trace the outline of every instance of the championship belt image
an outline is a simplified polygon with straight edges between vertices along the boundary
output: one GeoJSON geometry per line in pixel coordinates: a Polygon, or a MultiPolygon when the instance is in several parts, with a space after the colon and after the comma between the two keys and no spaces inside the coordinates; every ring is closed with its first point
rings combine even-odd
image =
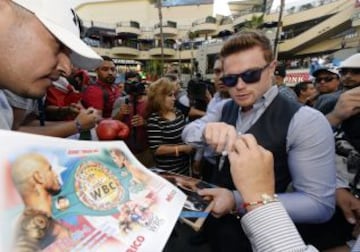
{"type": "Polygon", "coordinates": [[[74,167],[64,180],[61,191],[58,195],[54,196],[52,200],[52,206],[53,216],[56,220],[68,216],[87,215],[94,216],[104,216],[114,214],[119,212],[118,207],[121,204],[129,200],[129,192],[128,190],[132,175],[126,167],[118,167],[115,163],[108,160],[103,161],[100,158],[96,159],[83,159],[78,162],[75,162],[74,167]]]}

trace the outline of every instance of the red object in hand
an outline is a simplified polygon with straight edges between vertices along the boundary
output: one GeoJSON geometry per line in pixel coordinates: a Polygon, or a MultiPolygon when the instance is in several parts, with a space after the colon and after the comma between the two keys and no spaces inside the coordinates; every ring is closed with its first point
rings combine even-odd
{"type": "Polygon", "coordinates": [[[97,137],[98,135],[99,140],[110,140],[123,139],[127,138],[130,132],[130,130],[128,126],[122,122],[117,120],[107,119],[101,121],[98,125],[96,129],[97,137]]]}

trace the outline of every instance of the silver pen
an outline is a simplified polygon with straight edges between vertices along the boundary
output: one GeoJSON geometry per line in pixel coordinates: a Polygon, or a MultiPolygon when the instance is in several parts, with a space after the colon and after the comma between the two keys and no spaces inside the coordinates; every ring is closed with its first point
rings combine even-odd
{"type": "MultiPolygon", "coordinates": [[[[225,150],[223,151],[222,151],[219,162],[218,166],[218,170],[221,171],[223,167],[225,162],[225,158],[228,156],[228,152],[225,150]]],[[[239,130],[238,135],[241,135],[241,133],[239,130]]]]}
{"type": "Polygon", "coordinates": [[[225,159],[228,154],[227,151],[224,150],[221,154],[218,167],[218,170],[221,171],[224,165],[225,159]]]}

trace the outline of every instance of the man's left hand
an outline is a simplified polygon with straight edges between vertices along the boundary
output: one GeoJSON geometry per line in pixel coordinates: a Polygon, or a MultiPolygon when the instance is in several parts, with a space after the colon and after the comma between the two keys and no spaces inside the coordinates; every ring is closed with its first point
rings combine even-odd
{"type": "Polygon", "coordinates": [[[212,215],[217,218],[219,218],[229,213],[233,210],[235,206],[235,202],[233,194],[231,191],[225,188],[212,188],[208,189],[203,189],[198,191],[198,194],[202,196],[207,196],[213,199],[214,206],[213,207],[212,211],[212,215]]]}

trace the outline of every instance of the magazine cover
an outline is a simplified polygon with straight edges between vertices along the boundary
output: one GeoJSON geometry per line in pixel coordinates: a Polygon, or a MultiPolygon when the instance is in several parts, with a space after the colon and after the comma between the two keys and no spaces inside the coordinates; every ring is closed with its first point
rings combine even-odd
{"type": "Polygon", "coordinates": [[[211,188],[216,186],[196,178],[181,175],[160,169],[152,169],[152,171],[158,174],[179,188],[183,192],[185,193],[187,197],[182,211],[180,217],[182,221],[190,226],[196,231],[200,230],[205,220],[211,211],[213,206],[213,203],[211,199],[206,199],[201,196],[197,193],[197,190],[205,188],[211,188]]]}
{"type": "Polygon", "coordinates": [[[166,180],[148,170],[136,159],[122,141],[100,142],[73,140],[47,137],[7,131],[0,131],[1,144],[0,149],[1,175],[3,188],[2,211],[1,222],[3,251],[128,251],[161,251],[166,243],[179,216],[186,198],[184,193],[166,180]]]}

